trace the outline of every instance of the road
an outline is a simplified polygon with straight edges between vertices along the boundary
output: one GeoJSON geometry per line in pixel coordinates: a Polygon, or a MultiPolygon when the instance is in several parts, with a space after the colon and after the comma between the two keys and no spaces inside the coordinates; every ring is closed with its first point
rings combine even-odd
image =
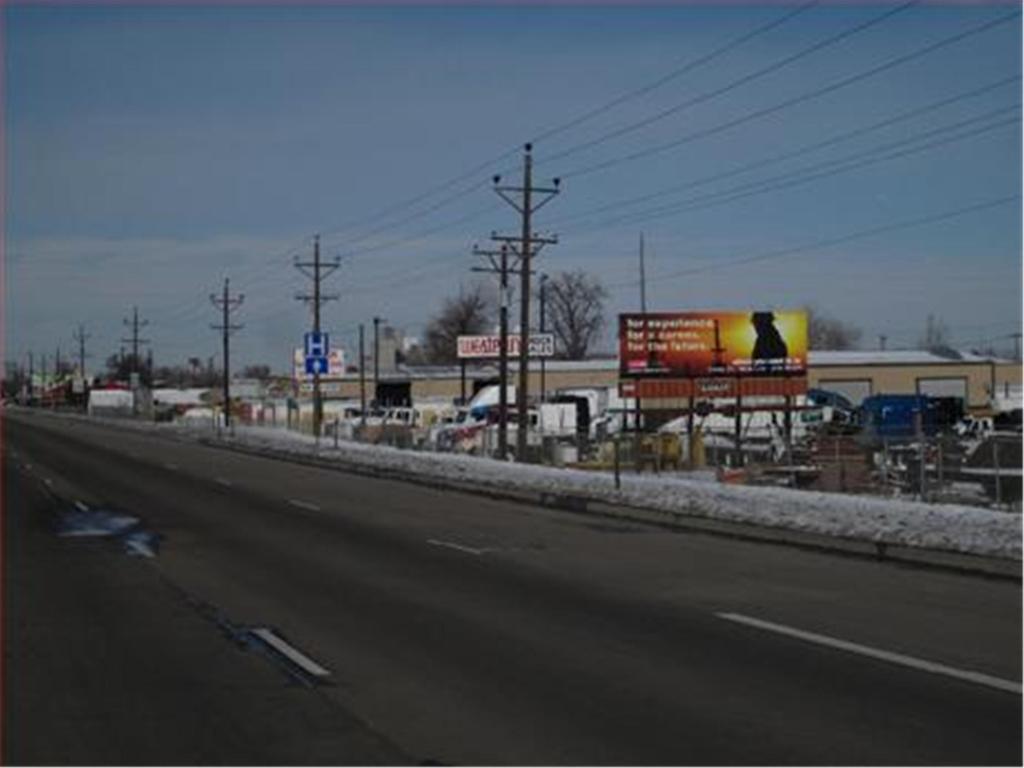
{"type": "Polygon", "coordinates": [[[1019,764],[1021,760],[1021,584],[692,533],[683,533],[293,464],[46,416],[9,414],[4,426],[5,593],[4,760],[20,764],[102,763],[391,764],[1019,764]],[[52,533],[52,516],[75,502],[134,514],[165,538],[155,559],[128,557],[109,540],[59,538],[52,533]],[[269,627],[330,673],[327,684],[299,685],[268,657],[231,641],[223,625],[269,627]]]}

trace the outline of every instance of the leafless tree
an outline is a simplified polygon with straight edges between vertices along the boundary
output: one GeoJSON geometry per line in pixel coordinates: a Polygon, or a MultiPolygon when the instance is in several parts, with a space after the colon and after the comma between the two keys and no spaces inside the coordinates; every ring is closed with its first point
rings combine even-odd
{"type": "Polygon", "coordinates": [[[468,288],[461,288],[457,296],[447,298],[438,314],[433,317],[427,324],[424,335],[423,353],[426,362],[433,364],[449,364],[457,361],[456,346],[458,336],[483,333],[488,327],[491,312],[484,287],[477,282],[468,288]]]}
{"type": "Polygon", "coordinates": [[[814,306],[807,307],[808,321],[808,337],[810,349],[825,350],[844,350],[856,348],[862,335],[861,329],[850,323],[845,322],[829,315],[814,306]]]}
{"type": "Polygon", "coordinates": [[[583,359],[590,348],[597,339],[604,326],[604,302],[608,295],[606,290],[597,278],[582,270],[558,273],[548,283],[548,314],[550,326],[555,336],[556,345],[562,356],[568,359],[583,359]]]}

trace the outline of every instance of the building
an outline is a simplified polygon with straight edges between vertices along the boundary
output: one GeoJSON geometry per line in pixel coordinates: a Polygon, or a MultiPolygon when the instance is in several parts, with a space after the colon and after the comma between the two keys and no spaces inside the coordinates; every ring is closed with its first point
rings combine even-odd
{"type": "MultiPolygon", "coordinates": [[[[989,408],[995,394],[1004,399],[1020,392],[1022,376],[1020,363],[963,352],[893,351],[813,351],[809,353],[808,386],[841,392],[857,404],[866,396],[878,394],[923,394],[962,397],[966,409],[979,412],[989,408]]],[[[497,381],[497,364],[468,364],[464,375],[461,366],[397,366],[389,371],[382,370],[379,379],[379,401],[384,404],[433,399],[455,400],[464,392],[468,398],[480,387],[497,381]]],[[[530,393],[540,393],[542,379],[547,393],[573,388],[601,388],[618,386],[619,364],[616,358],[576,361],[548,360],[530,362],[530,393]]],[[[353,373],[341,377],[322,380],[322,390],[327,398],[359,400],[360,395],[360,375],[353,373]]],[[[371,401],[375,398],[371,369],[366,372],[366,397],[371,401]]],[[[510,361],[510,384],[515,384],[517,372],[517,361],[510,361]]],[[[309,395],[311,384],[300,385],[300,395],[309,395]]]]}

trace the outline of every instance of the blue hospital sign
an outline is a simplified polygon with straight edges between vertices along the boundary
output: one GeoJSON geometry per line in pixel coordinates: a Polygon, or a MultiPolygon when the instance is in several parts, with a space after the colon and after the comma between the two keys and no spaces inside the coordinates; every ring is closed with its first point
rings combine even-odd
{"type": "Polygon", "coordinates": [[[329,348],[328,333],[317,333],[309,332],[304,335],[304,349],[306,357],[326,358],[329,353],[329,348]]]}

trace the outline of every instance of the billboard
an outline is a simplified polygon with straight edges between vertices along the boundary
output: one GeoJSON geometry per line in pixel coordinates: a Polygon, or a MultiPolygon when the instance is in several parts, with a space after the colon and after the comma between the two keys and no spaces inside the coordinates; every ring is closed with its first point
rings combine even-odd
{"type": "Polygon", "coordinates": [[[621,376],[638,378],[659,377],[674,378],[796,376],[806,376],[808,339],[807,313],[802,310],[767,310],[763,311],[725,311],[625,314],[619,315],[619,352],[621,376]]]}
{"type": "MultiPolygon", "coordinates": [[[[328,364],[328,370],[325,376],[342,376],[345,372],[345,364],[343,350],[340,348],[331,348],[327,356],[328,364]]],[[[293,355],[293,379],[300,380],[307,379],[312,380],[314,375],[306,373],[305,360],[306,360],[304,348],[295,348],[293,355]]]]}
{"type": "MultiPolygon", "coordinates": [[[[472,358],[498,358],[500,354],[500,334],[489,335],[457,336],[457,355],[459,359],[472,358]]],[[[529,341],[529,357],[552,357],[554,353],[554,337],[551,333],[530,334],[529,341]]],[[[508,354],[512,359],[520,354],[520,334],[508,334],[508,354]]]]}

